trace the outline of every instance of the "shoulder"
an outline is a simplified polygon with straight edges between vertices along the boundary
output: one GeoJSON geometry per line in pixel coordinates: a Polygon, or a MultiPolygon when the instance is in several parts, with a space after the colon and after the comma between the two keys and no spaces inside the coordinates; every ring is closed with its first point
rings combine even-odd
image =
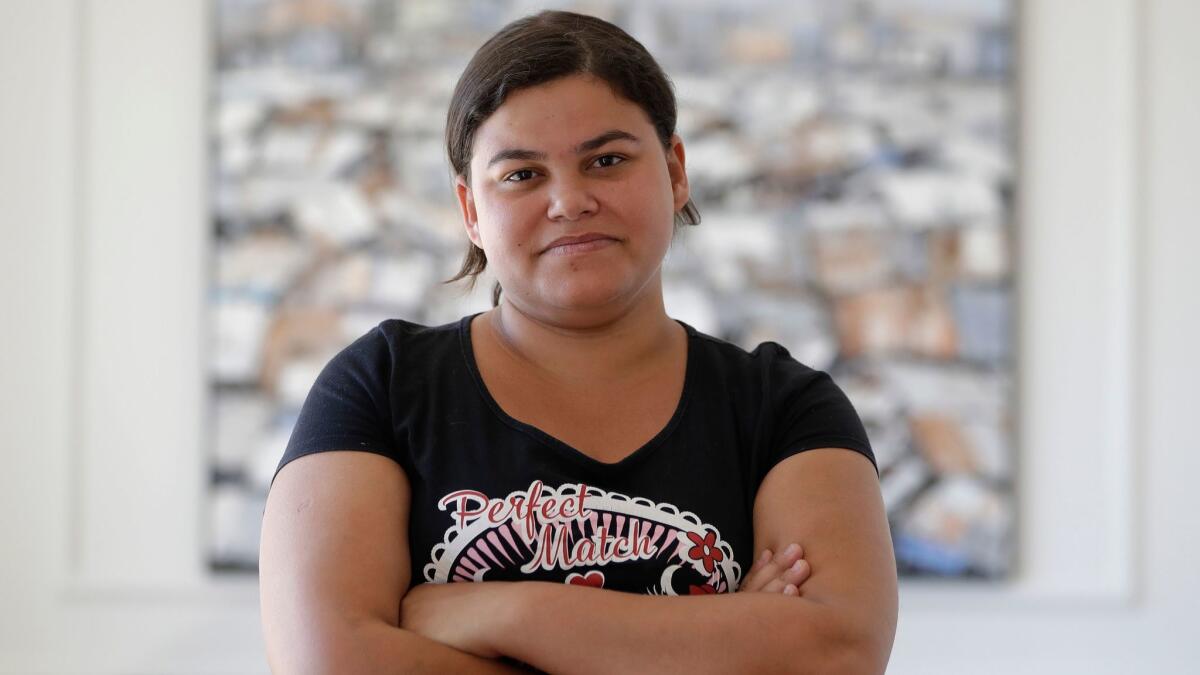
{"type": "Polygon", "coordinates": [[[721,338],[710,335],[684,324],[691,337],[690,344],[698,349],[701,363],[706,368],[734,378],[750,378],[770,388],[785,384],[808,384],[827,376],[827,374],[795,359],[783,345],[773,341],[761,342],[750,350],[721,338]]]}
{"type": "Polygon", "coordinates": [[[331,350],[323,366],[319,368],[318,380],[339,389],[387,389],[395,391],[395,387],[409,381],[421,382],[427,380],[445,367],[448,362],[457,363],[460,348],[457,337],[457,321],[442,325],[430,326],[399,318],[386,318],[360,333],[358,328],[344,329],[352,336],[344,346],[331,350]]]}
{"type": "Polygon", "coordinates": [[[404,360],[414,351],[428,358],[430,348],[452,349],[457,346],[457,340],[460,323],[468,317],[439,325],[427,325],[400,318],[385,318],[352,340],[342,351],[379,360],[387,359],[396,362],[404,360]]]}
{"type": "Polygon", "coordinates": [[[373,335],[389,343],[398,343],[412,341],[447,339],[452,339],[456,337],[462,322],[467,320],[471,317],[464,317],[447,323],[436,325],[428,325],[401,318],[385,318],[367,332],[367,336],[373,335]]]}

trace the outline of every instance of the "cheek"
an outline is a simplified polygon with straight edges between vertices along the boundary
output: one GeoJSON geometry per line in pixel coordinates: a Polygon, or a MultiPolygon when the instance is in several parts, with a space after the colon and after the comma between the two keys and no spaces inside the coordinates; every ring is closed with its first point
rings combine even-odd
{"type": "Polygon", "coordinates": [[[663,230],[663,237],[669,238],[673,221],[674,205],[668,182],[661,185],[653,178],[635,183],[635,188],[628,185],[615,190],[608,197],[608,202],[613,210],[620,214],[622,220],[645,233],[655,230],[663,230]]]}
{"type": "Polygon", "coordinates": [[[672,218],[674,211],[674,197],[668,167],[664,164],[655,164],[652,171],[648,173],[643,180],[639,182],[639,191],[645,208],[652,208],[661,216],[665,213],[668,219],[672,218]]]}
{"type": "Polygon", "coordinates": [[[515,199],[486,195],[477,206],[480,228],[480,236],[486,249],[493,248],[493,255],[505,255],[504,251],[515,252],[522,252],[533,246],[529,240],[537,214],[531,200],[515,199]]]}

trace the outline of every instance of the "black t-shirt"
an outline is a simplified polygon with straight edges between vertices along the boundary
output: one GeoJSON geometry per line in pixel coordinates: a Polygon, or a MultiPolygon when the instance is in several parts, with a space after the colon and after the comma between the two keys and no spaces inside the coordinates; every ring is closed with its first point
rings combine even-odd
{"type": "Polygon", "coordinates": [[[682,396],[674,415],[658,435],[617,464],[597,461],[536,428],[508,416],[490,395],[479,373],[471,346],[470,316],[433,328],[389,318],[338,353],[322,370],[305,401],[277,471],[291,460],[314,452],[355,449],[393,458],[407,475],[411,488],[409,540],[413,586],[423,582],[540,580],[590,585],[635,593],[676,595],[734,592],[753,561],[752,509],[758,488],[768,471],[784,458],[811,448],[838,447],[862,453],[879,471],[864,428],[849,400],[827,374],[799,363],[779,344],[766,341],[750,352],[679,322],[688,332],[687,366],[682,396]]]}

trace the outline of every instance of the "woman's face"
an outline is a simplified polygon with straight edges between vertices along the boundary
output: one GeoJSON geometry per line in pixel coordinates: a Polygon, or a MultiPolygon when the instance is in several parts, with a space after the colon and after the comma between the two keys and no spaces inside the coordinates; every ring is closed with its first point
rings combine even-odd
{"type": "Polygon", "coordinates": [[[490,268],[503,287],[506,299],[542,316],[561,315],[571,310],[617,310],[630,307],[649,293],[661,293],[660,267],[671,241],[674,214],[688,201],[683,144],[673,135],[671,147],[664,150],[646,113],[637,105],[618,96],[601,80],[581,74],[516,91],[476,130],[469,181],[459,175],[455,188],[470,240],[485,251],[490,268]],[[604,239],[576,245],[555,246],[556,239],[596,234],[604,239]]]}

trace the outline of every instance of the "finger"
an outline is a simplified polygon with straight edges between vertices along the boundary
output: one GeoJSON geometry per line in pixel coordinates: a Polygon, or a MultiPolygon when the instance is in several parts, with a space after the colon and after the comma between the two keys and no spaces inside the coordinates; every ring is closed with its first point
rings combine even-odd
{"type": "MultiPolygon", "coordinates": [[[[803,547],[798,544],[792,544],[775,555],[761,565],[756,562],[756,570],[751,571],[738,590],[755,591],[763,590],[765,585],[782,574],[786,570],[797,560],[803,556],[803,547]]],[[[768,553],[769,549],[763,552],[768,553]]]]}
{"type": "Polygon", "coordinates": [[[792,584],[788,584],[785,588],[783,592],[786,595],[793,596],[798,596],[799,592],[796,586],[792,584]]]}
{"type": "Polygon", "coordinates": [[[798,543],[792,543],[775,555],[770,564],[775,565],[775,575],[780,574],[789,567],[797,560],[804,557],[804,548],[798,543]]]}
{"type": "Polygon", "coordinates": [[[761,574],[762,570],[768,562],[772,559],[773,555],[770,549],[765,549],[756,561],[739,586],[739,591],[744,591],[757,590],[769,578],[761,574]]]}
{"type": "Polygon", "coordinates": [[[772,579],[760,589],[764,592],[781,592],[789,585],[795,585],[798,589],[811,574],[811,567],[807,561],[802,559],[797,561],[794,565],[783,573],[772,579]]]}
{"type": "Polygon", "coordinates": [[[807,560],[801,559],[794,562],[796,563],[777,578],[785,584],[790,584],[794,585],[799,589],[803,584],[811,575],[811,566],[807,560]]]}
{"type": "MultiPolygon", "coordinates": [[[[787,569],[803,556],[803,547],[797,543],[793,543],[774,556],[759,572],[754,585],[755,590],[767,590],[766,586],[782,575],[787,569]]],[[[778,592],[781,588],[772,587],[770,592],[778,592]]]]}
{"type": "Polygon", "coordinates": [[[766,578],[764,582],[769,581],[781,575],[798,560],[803,558],[804,550],[800,544],[796,543],[792,543],[774,556],[763,568],[761,572],[766,578]]]}

